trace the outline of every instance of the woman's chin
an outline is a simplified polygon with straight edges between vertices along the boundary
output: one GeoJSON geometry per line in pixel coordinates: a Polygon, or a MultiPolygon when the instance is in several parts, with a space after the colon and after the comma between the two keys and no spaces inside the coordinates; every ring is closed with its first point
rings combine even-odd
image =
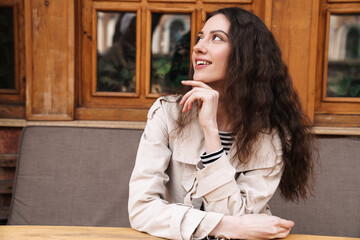
{"type": "Polygon", "coordinates": [[[195,81],[199,81],[203,82],[203,78],[202,78],[198,76],[193,76],[193,80],[195,81]]]}
{"type": "Polygon", "coordinates": [[[205,83],[210,82],[211,82],[211,79],[209,77],[197,75],[194,75],[193,78],[194,81],[200,81],[205,83]]]}

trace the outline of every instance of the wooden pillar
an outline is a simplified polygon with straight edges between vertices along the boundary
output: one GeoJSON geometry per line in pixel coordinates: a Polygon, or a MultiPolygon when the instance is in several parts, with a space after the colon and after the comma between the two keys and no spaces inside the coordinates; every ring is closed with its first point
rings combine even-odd
{"type": "Polygon", "coordinates": [[[25,0],[25,28],[26,62],[26,118],[29,120],[74,120],[74,101],[75,51],[74,47],[75,43],[75,34],[74,30],[75,26],[74,9],[75,1],[69,0],[64,1],[54,0],[25,0]]]}
{"type": "Polygon", "coordinates": [[[314,116],[315,89],[316,69],[317,34],[318,22],[319,0],[291,0],[287,1],[272,1],[272,9],[271,20],[267,21],[271,23],[271,29],[275,36],[282,50],[284,60],[288,67],[293,80],[294,85],[297,90],[305,112],[306,112],[312,120],[314,116]]]}

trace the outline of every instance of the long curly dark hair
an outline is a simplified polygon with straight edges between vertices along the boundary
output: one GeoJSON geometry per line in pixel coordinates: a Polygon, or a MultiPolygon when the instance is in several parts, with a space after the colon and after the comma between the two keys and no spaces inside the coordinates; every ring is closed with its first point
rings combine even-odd
{"type": "MultiPolygon", "coordinates": [[[[257,150],[252,147],[262,133],[276,130],[281,140],[283,155],[284,169],[280,184],[281,194],[285,200],[298,201],[300,197],[306,199],[308,191],[311,195],[314,181],[313,172],[314,135],[310,132],[311,122],[303,112],[299,98],[293,84],[287,68],[282,59],[281,51],[273,35],[259,17],[241,8],[232,7],[218,10],[209,15],[207,19],[218,14],[224,14],[230,22],[229,37],[232,48],[229,58],[223,95],[224,104],[229,118],[232,122],[232,132],[235,137],[236,156],[242,164],[249,161],[252,154],[257,150]]],[[[179,129],[183,128],[192,117],[190,113],[187,115],[181,114],[178,121],[179,129]]],[[[194,70],[190,69],[191,78],[194,70]]],[[[182,94],[189,89],[184,88],[182,94]]]]}

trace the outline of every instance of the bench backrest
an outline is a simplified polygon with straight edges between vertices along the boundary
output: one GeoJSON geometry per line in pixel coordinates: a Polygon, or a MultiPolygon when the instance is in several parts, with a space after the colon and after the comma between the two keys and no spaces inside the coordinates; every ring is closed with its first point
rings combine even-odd
{"type": "MultiPolygon", "coordinates": [[[[129,227],[127,207],[128,191],[128,183],[135,160],[136,153],[142,130],[110,129],[71,127],[43,127],[36,126],[24,128],[20,146],[12,204],[8,224],[112,226],[129,227]]],[[[282,201],[278,191],[269,204],[274,215],[294,220],[296,224],[291,233],[356,237],[360,237],[360,138],[352,137],[321,137],[319,141],[320,166],[316,166],[316,176],[315,197],[310,197],[306,202],[294,203],[282,201]]]]}
{"type": "Polygon", "coordinates": [[[136,153],[142,130],[108,129],[73,127],[47,127],[34,126],[24,128],[21,139],[13,196],[8,224],[17,225],[68,225],[91,226],[117,226],[126,227],[130,226],[128,218],[127,204],[128,196],[128,183],[135,160],[136,153]]]}
{"type": "Polygon", "coordinates": [[[292,233],[310,234],[330,236],[360,237],[360,137],[321,137],[319,140],[319,163],[316,167],[316,181],[314,197],[309,197],[306,202],[300,201],[298,204],[284,201],[280,198],[279,190],[271,200],[269,204],[273,215],[290,219],[295,221],[295,226],[292,230],[292,233]]]}

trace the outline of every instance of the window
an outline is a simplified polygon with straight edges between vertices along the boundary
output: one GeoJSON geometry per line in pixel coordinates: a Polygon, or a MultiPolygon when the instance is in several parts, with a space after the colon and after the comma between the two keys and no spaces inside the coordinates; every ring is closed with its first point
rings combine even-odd
{"type": "Polygon", "coordinates": [[[176,14],[152,13],[152,19],[156,20],[152,23],[151,56],[151,68],[150,91],[151,94],[159,94],[173,88],[181,87],[181,80],[187,79],[190,63],[189,58],[190,60],[191,20],[190,14],[176,14]]]}
{"type": "MultiPolygon", "coordinates": [[[[330,126],[358,126],[360,123],[359,113],[360,115],[360,15],[360,3],[347,3],[349,1],[329,0],[323,0],[320,18],[319,33],[320,38],[319,45],[319,49],[323,54],[319,55],[318,66],[319,71],[317,81],[316,98],[315,119],[315,125],[330,126]]],[[[354,2],[360,2],[360,1],[351,1],[354,2]]]]}
{"type": "MultiPolygon", "coordinates": [[[[355,98],[360,97],[360,61],[359,54],[360,40],[359,36],[360,22],[360,15],[352,15],[332,14],[330,17],[329,44],[328,51],[328,58],[326,96],[328,98],[336,97],[347,98],[355,98]]],[[[350,99],[347,101],[353,101],[357,99],[350,99]]]]}
{"type": "Polygon", "coordinates": [[[25,53],[24,42],[23,3],[19,0],[5,0],[0,2],[0,112],[2,117],[13,118],[25,118],[24,97],[25,99],[24,93],[25,67],[24,63],[25,53]]]}
{"type": "MultiPolygon", "coordinates": [[[[356,22],[356,25],[350,28],[346,36],[346,59],[358,59],[359,57],[359,40],[360,40],[359,36],[359,32],[358,27],[360,23],[356,22]]],[[[351,16],[351,17],[356,19],[359,17],[357,16],[351,16]]]]}
{"type": "Polygon", "coordinates": [[[77,91],[78,99],[75,119],[100,120],[112,120],[141,121],[146,120],[147,111],[157,97],[169,90],[180,87],[182,79],[187,79],[190,65],[190,54],[197,33],[200,29],[207,13],[211,12],[226,5],[242,7],[248,10],[253,10],[253,0],[227,0],[225,4],[210,0],[205,1],[189,0],[184,1],[174,0],[149,0],[145,1],[129,0],[82,0],[77,7],[81,12],[78,17],[78,34],[79,44],[78,48],[79,64],[77,91]]]}
{"type": "Polygon", "coordinates": [[[2,7],[0,10],[0,17],[1,21],[0,28],[0,54],[2,55],[0,59],[0,76],[1,80],[0,85],[0,89],[9,90],[15,90],[15,63],[14,32],[14,12],[12,7],[2,7]]]}
{"type": "Polygon", "coordinates": [[[136,13],[132,12],[106,12],[98,11],[97,14],[97,66],[97,77],[96,92],[109,92],[134,93],[136,84],[136,13]]]}

